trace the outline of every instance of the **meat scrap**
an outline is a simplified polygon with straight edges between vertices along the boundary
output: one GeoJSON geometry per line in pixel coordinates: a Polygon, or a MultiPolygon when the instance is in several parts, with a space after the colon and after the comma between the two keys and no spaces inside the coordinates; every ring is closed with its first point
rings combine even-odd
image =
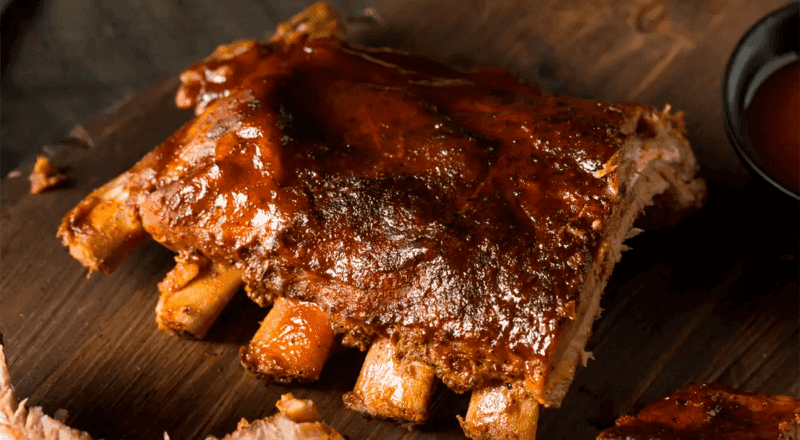
{"type": "Polygon", "coordinates": [[[46,190],[60,186],[66,182],[67,178],[66,174],[61,173],[59,169],[53,164],[47,156],[42,155],[38,155],[32,173],[28,176],[31,183],[31,193],[38,194],[46,190]]]}
{"type": "Polygon", "coordinates": [[[800,439],[800,400],[784,395],[760,395],[717,384],[690,384],[672,395],[650,403],[635,416],[624,416],[617,420],[615,426],[604,431],[598,436],[597,440],[641,440],[658,438],[663,440],[724,439],[732,438],[744,440],[754,439],[800,439]]]}
{"type": "Polygon", "coordinates": [[[205,440],[346,440],[343,436],[330,426],[320,422],[320,417],[314,402],[310,400],[297,399],[289,392],[281,396],[281,400],[276,403],[279,412],[270,417],[257,420],[253,422],[248,422],[244,419],[237,425],[237,430],[220,439],[210,436],[205,440]]]}
{"type": "MultiPolygon", "coordinates": [[[[276,403],[279,412],[272,416],[251,422],[242,420],[235,431],[225,436],[222,440],[344,440],[343,436],[330,426],[320,422],[320,416],[313,401],[294,398],[290,393],[281,396],[281,400],[276,403]]],[[[63,421],[45,415],[40,407],[27,408],[24,400],[20,402],[11,383],[2,344],[0,342],[0,438],[12,440],[92,440],[88,433],[66,426],[63,421]]],[[[210,435],[206,440],[219,440],[210,435]]],[[[165,432],[164,439],[169,439],[165,432]]]]}
{"type": "Polygon", "coordinates": [[[162,284],[157,321],[167,331],[201,337],[241,282],[254,303],[272,308],[250,345],[240,351],[246,370],[263,378],[305,382],[317,379],[334,341],[370,351],[354,392],[345,396],[346,405],[364,413],[412,424],[424,423],[435,377],[457,392],[474,391],[470,408],[461,426],[474,438],[527,437],[535,431],[538,405],[558,406],[568,389],[599,308],[599,298],[636,216],[657,197],[683,213],[701,206],[705,184],[695,176],[698,166],[685,135],[684,115],[637,104],[612,104],[546,94],[498,69],[460,72],[429,60],[387,49],[358,47],[345,41],[337,12],[320,2],[285,24],[271,41],[242,40],[218,48],[210,57],[182,72],[176,105],[194,109],[197,116],[129,170],[89,195],[65,217],[58,233],[72,255],[92,270],[110,273],[149,236],[177,253],[176,267],[162,284]]]}

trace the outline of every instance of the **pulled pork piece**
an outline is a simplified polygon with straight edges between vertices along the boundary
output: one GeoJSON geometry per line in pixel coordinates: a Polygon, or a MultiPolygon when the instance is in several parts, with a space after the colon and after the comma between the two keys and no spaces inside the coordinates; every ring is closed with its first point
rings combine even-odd
{"type": "Polygon", "coordinates": [[[644,440],[648,439],[675,440],[713,439],[774,440],[800,439],[800,401],[790,396],[778,395],[764,396],[717,384],[691,384],[672,395],[650,403],[635,416],[624,416],[616,421],[616,426],[606,430],[598,436],[597,440],[644,440]]]}
{"type": "Polygon", "coordinates": [[[29,177],[31,184],[31,193],[38,194],[48,189],[60,186],[66,182],[67,176],[59,171],[59,170],[50,160],[47,156],[42,155],[38,155],[34,168],[29,177]]]}
{"type": "MultiPolygon", "coordinates": [[[[224,437],[224,440],[344,440],[343,436],[330,426],[321,423],[315,404],[310,400],[295,399],[291,394],[284,394],[276,405],[280,412],[267,418],[257,420],[251,423],[242,420],[236,431],[224,437]]],[[[0,438],[10,440],[93,440],[89,434],[66,426],[60,421],[45,415],[40,407],[27,408],[24,400],[20,403],[11,383],[2,344],[0,346],[0,438]]],[[[212,435],[207,440],[217,440],[212,435]]],[[[165,433],[165,440],[169,438],[165,433]]]]}
{"type": "MultiPolygon", "coordinates": [[[[343,436],[329,426],[319,422],[319,416],[314,403],[310,400],[295,399],[290,393],[282,396],[276,404],[280,412],[272,417],[258,420],[251,423],[244,420],[240,422],[236,431],[226,436],[222,440],[344,440],[343,436]]],[[[208,437],[207,440],[220,440],[213,437],[208,437]]]]}
{"type": "Polygon", "coordinates": [[[4,353],[2,342],[2,337],[0,334],[0,438],[14,440],[91,440],[91,436],[86,433],[68,427],[61,422],[44,414],[41,407],[26,408],[25,400],[20,402],[12,385],[4,353]]]}

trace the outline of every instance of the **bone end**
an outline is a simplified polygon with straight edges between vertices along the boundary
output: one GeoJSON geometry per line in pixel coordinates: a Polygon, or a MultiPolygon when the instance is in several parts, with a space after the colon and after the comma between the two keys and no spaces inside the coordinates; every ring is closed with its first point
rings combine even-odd
{"type": "Polygon", "coordinates": [[[466,418],[459,417],[460,423],[467,437],[476,440],[535,440],[539,409],[539,403],[526,392],[522,384],[498,385],[500,386],[482,388],[473,391],[466,418]]]}
{"type": "Polygon", "coordinates": [[[136,208],[127,203],[131,195],[126,185],[128,176],[124,174],[93,192],[65,216],[57,234],[68,248],[71,255],[92,271],[97,271],[107,274],[112,272],[121,264],[149,238],[139,218],[136,208]]]}
{"type": "Polygon", "coordinates": [[[187,335],[197,338],[203,338],[232,297],[243,285],[241,271],[225,263],[217,263],[190,261],[178,259],[178,264],[159,285],[160,295],[156,311],[156,322],[161,329],[174,334],[187,335]]]}
{"type": "Polygon", "coordinates": [[[412,425],[424,423],[428,417],[428,408],[432,394],[435,372],[432,367],[415,361],[409,362],[398,358],[396,348],[388,338],[380,338],[371,346],[362,368],[354,390],[343,396],[344,403],[348,408],[374,417],[398,420],[412,425]]]}
{"type": "Polygon", "coordinates": [[[334,341],[334,333],[325,312],[313,303],[290,298],[278,298],[249,345],[240,349],[240,361],[248,372],[262,378],[272,378],[279,382],[289,382],[293,381],[312,382],[318,379],[334,341]]]}

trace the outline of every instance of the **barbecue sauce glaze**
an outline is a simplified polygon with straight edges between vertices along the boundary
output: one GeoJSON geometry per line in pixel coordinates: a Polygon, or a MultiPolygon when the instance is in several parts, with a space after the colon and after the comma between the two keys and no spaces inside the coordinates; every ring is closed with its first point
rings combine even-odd
{"type": "Polygon", "coordinates": [[[490,378],[508,380],[536,374],[552,351],[564,323],[572,318],[587,268],[602,250],[603,231],[622,192],[611,162],[627,135],[618,128],[639,106],[613,106],[575,98],[548,96],[499,70],[460,73],[428,60],[386,50],[354,48],[333,37],[279,45],[246,40],[220,47],[211,57],[184,72],[176,103],[183,108],[195,107],[198,116],[137,165],[138,202],[144,225],[156,239],[177,252],[198,251],[213,259],[227,259],[243,271],[250,296],[264,306],[277,295],[316,301],[328,314],[336,331],[346,333],[345,343],[366,347],[375,334],[387,335],[435,365],[447,384],[457,390],[467,390],[490,378]]]}
{"type": "Polygon", "coordinates": [[[638,440],[653,439],[670,440],[719,439],[732,438],[744,440],[751,439],[779,439],[781,430],[788,431],[792,423],[800,423],[800,402],[790,396],[777,395],[765,396],[738,390],[720,384],[690,384],[672,395],[648,404],[637,416],[624,416],[617,420],[616,426],[605,431],[598,436],[598,440],[638,440]]]}

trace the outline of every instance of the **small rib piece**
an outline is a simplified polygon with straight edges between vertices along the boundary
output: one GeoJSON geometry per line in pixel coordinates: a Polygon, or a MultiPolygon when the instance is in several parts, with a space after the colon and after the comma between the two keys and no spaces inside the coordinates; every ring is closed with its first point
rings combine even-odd
{"type": "Polygon", "coordinates": [[[598,436],[597,440],[641,440],[657,438],[663,440],[726,439],[749,440],[800,439],[800,400],[784,395],[760,395],[717,384],[691,384],[672,395],[650,403],[636,416],[624,416],[618,419],[615,426],[604,431],[598,436]]]}

